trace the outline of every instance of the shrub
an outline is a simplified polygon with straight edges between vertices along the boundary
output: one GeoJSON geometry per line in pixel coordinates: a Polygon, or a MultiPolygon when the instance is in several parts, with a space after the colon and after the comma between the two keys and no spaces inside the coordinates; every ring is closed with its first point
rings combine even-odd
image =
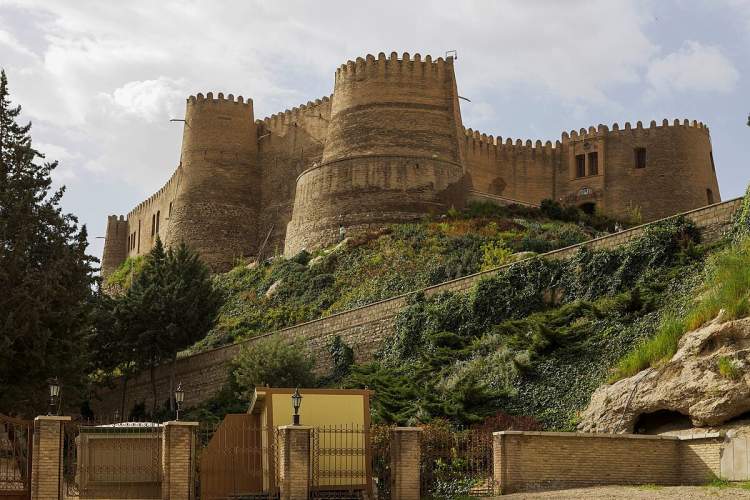
{"type": "Polygon", "coordinates": [[[280,336],[273,336],[249,344],[243,347],[234,361],[235,368],[233,374],[240,389],[250,393],[257,386],[280,387],[294,387],[298,386],[309,387],[315,385],[315,378],[313,373],[314,361],[302,344],[285,342],[280,336]]]}
{"type": "Polygon", "coordinates": [[[513,251],[507,248],[502,242],[490,241],[482,246],[482,261],[481,270],[483,271],[499,267],[508,262],[513,252],[513,251]]]}

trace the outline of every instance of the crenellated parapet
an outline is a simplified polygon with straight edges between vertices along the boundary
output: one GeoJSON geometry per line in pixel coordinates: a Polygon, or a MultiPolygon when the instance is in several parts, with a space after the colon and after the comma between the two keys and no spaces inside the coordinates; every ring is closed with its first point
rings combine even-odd
{"type": "Polygon", "coordinates": [[[464,139],[464,152],[467,156],[472,155],[479,155],[497,158],[508,157],[514,155],[526,155],[532,157],[536,157],[557,158],[561,153],[561,147],[562,143],[559,140],[554,143],[548,140],[544,142],[540,140],[526,140],[507,138],[505,140],[500,136],[488,135],[468,128],[464,130],[463,141],[464,139]]]}
{"type": "Polygon", "coordinates": [[[332,95],[320,98],[278,113],[275,113],[268,117],[256,121],[257,125],[271,132],[276,131],[283,130],[292,125],[299,122],[300,120],[309,118],[312,115],[327,120],[330,115],[330,107],[332,95]]]}
{"type": "Polygon", "coordinates": [[[622,128],[616,121],[611,127],[600,123],[597,127],[591,126],[587,129],[583,128],[562,133],[562,143],[564,144],[570,141],[588,140],[605,137],[614,134],[637,133],[656,133],[668,130],[697,130],[703,132],[707,135],[711,135],[708,126],[701,122],[694,120],[691,121],[687,119],[682,120],[676,119],[671,121],[667,119],[663,119],[659,125],[654,119],[650,123],[648,127],[644,127],[643,122],[638,120],[634,126],[629,122],[625,122],[622,128]]]}
{"type": "Polygon", "coordinates": [[[447,71],[452,71],[453,61],[452,57],[445,59],[440,57],[435,60],[428,54],[424,59],[417,53],[412,58],[408,52],[404,52],[400,58],[397,52],[392,52],[388,58],[382,51],[377,57],[371,54],[348,61],[336,70],[336,85],[344,83],[348,80],[358,81],[364,78],[393,78],[402,81],[406,79],[418,79],[433,78],[437,80],[444,79],[447,71]]]}
{"type": "Polygon", "coordinates": [[[253,102],[249,97],[246,101],[241,95],[236,97],[232,94],[225,95],[220,91],[215,98],[213,92],[208,92],[205,96],[201,93],[189,96],[187,100],[188,105],[217,105],[215,106],[224,105],[241,105],[248,106],[252,108],[253,102]]]}
{"type": "Polygon", "coordinates": [[[179,166],[173,173],[169,180],[157,191],[140,203],[127,214],[127,219],[137,218],[140,215],[149,211],[154,206],[160,203],[164,196],[173,191],[177,183],[177,179],[180,170],[179,166]]]}

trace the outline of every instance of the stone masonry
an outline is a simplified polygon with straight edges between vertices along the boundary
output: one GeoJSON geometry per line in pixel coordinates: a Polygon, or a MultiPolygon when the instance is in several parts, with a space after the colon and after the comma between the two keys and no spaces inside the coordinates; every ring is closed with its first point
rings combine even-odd
{"type": "MultiPolygon", "coordinates": [[[[178,359],[176,367],[176,377],[189,389],[185,395],[185,406],[189,407],[199,404],[215,395],[228,380],[228,366],[244,345],[274,335],[280,335],[291,340],[301,340],[314,355],[317,372],[324,373],[331,368],[327,345],[337,335],[354,349],[356,362],[368,361],[384,341],[392,335],[396,316],[412,294],[406,294],[256,337],[246,341],[178,359]]],[[[683,214],[700,228],[704,241],[715,241],[725,232],[741,203],[741,199],[734,199],[683,214]]],[[[543,258],[570,258],[583,247],[594,249],[607,249],[617,247],[640,236],[644,229],[644,225],[544,254],[543,258]]],[[[143,373],[127,381],[124,412],[128,412],[137,402],[145,401],[150,406],[152,397],[149,374],[143,373]]],[[[501,271],[507,266],[460,278],[421,290],[428,295],[446,291],[462,292],[467,291],[482,279],[501,271]]],[[[97,413],[112,414],[116,411],[121,412],[122,380],[118,380],[113,388],[101,388],[98,399],[91,403],[97,413]]],[[[159,400],[164,401],[170,397],[169,378],[171,366],[156,368],[155,375],[159,400]]]]}
{"type": "Polygon", "coordinates": [[[128,257],[146,254],[159,236],[168,246],[183,241],[195,249],[216,272],[228,269],[240,258],[260,258],[283,251],[288,257],[304,249],[312,251],[335,242],[342,226],[349,235],[458,208],[473,199],[534,204],[546,198],[618,216],[640,213],[646,222],[721,201],[708,128],[700,122],[681,120],[593,127],[563,133],[556,143],[495,137],[463,127],[453,59],[394,53],[360,57],[337,68],[332,95],[256,121],[251,100],[224,93],[190,96],[187,101],[180,164],[163,187],[125,216],[109,216],[101,271],[106,277],[128,257]]]}

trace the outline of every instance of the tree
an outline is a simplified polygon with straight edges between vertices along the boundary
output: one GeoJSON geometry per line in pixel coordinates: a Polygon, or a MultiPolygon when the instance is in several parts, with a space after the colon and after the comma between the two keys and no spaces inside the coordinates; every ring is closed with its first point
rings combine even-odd
{"type": "Polygon", "coordinates": [[[82,387],[86,361],[89,313],[91,309],[95,258],[86,254],[87,234],[85,226],[79,228],[77,218],[62,211],[60,204],[65,187],[52,191],[51,175],[58,162],[42,162],[44,156],[33,148],[30,134],[31,124],[19,125],[20,106],[12,106],[5,72],[0,70],[0,411],[8,413],[31,413],[43,410],[46,406],[47,379],[58,376],[65,386],[66,396],[82,387]]]}
{"type": "Polygon", "coordinates": [[[243,347],[235,360],[234,376],[239,386],[246,391],[251,392],[256,386],[283,387],[310,386],[315,384],[315,378],[313,374],[314,361],[306,350],[299,344],[285,342],[279,335],[270,338],[259,340],[243,347]]]}
{"type": "Polygon", "coordinates": [[[150,370],[153,398],[153,412],[158,406],[154,372],[157,366],[171,360],[173,368],[171,384],[174,389],[174,368],[178,352],[204,337],[212,326],[222,302],[222,298],[212,283],[209,270],[196,253],[183,244],[165,251],[162,241],[157,237],[156,243],[146,258],[141,272],[133,278],[132,284],[125,294],[118,298],[114,314],[128,344],[133,350],[132,359],[139,368],[150,370]]]}

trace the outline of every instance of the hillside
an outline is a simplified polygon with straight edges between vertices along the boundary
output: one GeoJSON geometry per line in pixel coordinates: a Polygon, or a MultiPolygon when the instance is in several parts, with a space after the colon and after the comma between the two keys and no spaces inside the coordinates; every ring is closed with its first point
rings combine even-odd
{"type": "Polygon", "coordinates": [[[204,340],[193,348],[192,352],[229,343],[384,299],[511,262],[516,259],[582,242],[612,229],[615,222],[603,217],[589,216],[577,211],[565,210],[554,204],[545,204],[544,210],[514,206],[500,207],[489,204],[475,204],[460,212],[454,210],[443,216],[410,224],[398,224],[356,239],[348,238],[339,245],[311,254],[304,251],[291,259],[275,258],[259,263],[242,263],[229,272],[216,277],[215,282],[225,295],[226,301],[215,327],[204,340]]]}

